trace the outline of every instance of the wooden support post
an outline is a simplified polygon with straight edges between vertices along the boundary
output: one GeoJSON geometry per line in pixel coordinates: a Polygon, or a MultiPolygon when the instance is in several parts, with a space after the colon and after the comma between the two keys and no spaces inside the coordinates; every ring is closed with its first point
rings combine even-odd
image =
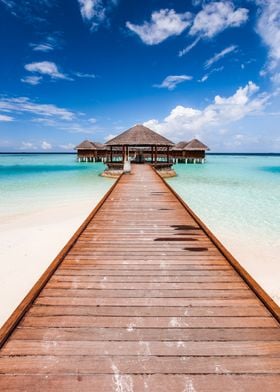
{"type": "Polygon", "coordinates": [[[113,155],[112,146],[110,146],[110,162],[113,162],[113,155]]]}
{"type": "Polygon", "coordinates": [[[125,162],[125,146],[122,146],[122,162],[125,162]]]}
{"type": "Polygon", "coordinates": [[[169,163],[169,146],[167,146],[167,163],[169,163]]]}
{"type": "Polygon", "coordinates": [[[155,146],[155,163],[157,163],[157,146],[155,146]]]}

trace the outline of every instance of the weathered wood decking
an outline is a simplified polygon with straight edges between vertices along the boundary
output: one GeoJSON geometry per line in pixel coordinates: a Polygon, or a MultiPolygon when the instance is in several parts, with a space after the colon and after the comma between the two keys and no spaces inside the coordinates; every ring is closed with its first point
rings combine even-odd
{"type": "Polygon", "coordinates": [[[57,260],[52,269],[58,267],[49,280],[50,270],[33,293],[6,325],[4,335],[12,331],[0,353],[0,391],[112,391],[121,392],[144,391],[192,392],[199,391],[279,391],[280,379],[280,329],[277,320],[244,281],[209,237],[171,191],[149,166],[134,166],[132,175],[123,175],[111,193],[76,236],[59,265],[57,260]],[[21,321],[16,325],[20,313],[33,296],[37,297],[21,321]],[[48,282],[37,296],[46,279],[48,282]]]}

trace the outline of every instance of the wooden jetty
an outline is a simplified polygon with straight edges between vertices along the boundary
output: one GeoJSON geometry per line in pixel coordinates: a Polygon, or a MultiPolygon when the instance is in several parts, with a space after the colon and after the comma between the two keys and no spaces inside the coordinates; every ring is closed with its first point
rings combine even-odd
{"type": "Polygon", "coordinates": [[[1,330],[0,373],[0,391],[114,391],[118,392],[149,391],[195,392],[200,391],[280,391],[280,344],[279,309],[224,248],[214,236],[149,165],[134,165],[131,175],[122,175],[41,278],[1,330]]]}

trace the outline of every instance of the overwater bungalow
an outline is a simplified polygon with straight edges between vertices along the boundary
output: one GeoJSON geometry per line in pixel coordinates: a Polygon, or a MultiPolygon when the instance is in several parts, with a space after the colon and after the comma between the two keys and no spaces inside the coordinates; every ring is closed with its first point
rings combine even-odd
{"type": "Polygon", "coordinates": [[[86,140],[76,147],[79,162],[102,162],[106,163],[107,167],[105,174],[109,175],[114,174],[118,175],[120,171],[130,171],[130,163],[135,163],[142,164],[147,162],[152,165],[165,176],[169,176],[176,175],[172,167],[175,163],[203,163],[205,160],[205,152],[210,149],[196,138],[188,142],[180,142],[175,145],[173,142],[145,126],[138,124],[127,130],[103,144],[86,140]]]}
{"type": "Polygon", "coordinates": [[[155,166],[158,169],[166,168],[165,169],[171,168],[173,163],[171,153],[171,149],[174,143],[161,135],[146,127],[138,124],[105,143],[110,150],[108,162],[106,162],[109,169],[112,169],[122,164],[127,161],[130,161],[136,163],[143,163],[148,162],[155,166]]]}
{"type": "Polygon", "coordinates": [[[77,146],[75,148],[77,152],[77,158],[79,162],[105,162],[105,161],[107,157],[107,147],[103,144],[96,142],[92,142],[88,140],[85,140],[77,146]]]}
{"type": "Polygon", "coordinates": [[[190,142],[182,141],[176,144],[172,149],[172,155],[174,163],[204,163],[205,161],[205,157],[206,151],[210,151],[209,150],[208,146],[207,146],[197,139],[192,139],[190,142]]]}

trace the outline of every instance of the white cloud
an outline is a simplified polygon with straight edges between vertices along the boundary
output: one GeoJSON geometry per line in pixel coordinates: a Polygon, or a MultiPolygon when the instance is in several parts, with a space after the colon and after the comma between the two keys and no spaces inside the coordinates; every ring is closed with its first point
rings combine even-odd
{"type": "Polygon", "coordinates": [[[192,77],[187,75],[170,75],[163,80],[161,84],[157,85],[158,84],[154,85],[154,87],[161,88],[166,88],[169,90],[174,90],[178,84],[180,84],[186,81],[188,81],[192,80],[192,77]]]}
{"type": "Polygon", "coordinates": [[[89,122],[92,124],[94,124],[98,121],[97,120],[96,118],[89,118],[88,121],[89,122]]]}
{"type": "Polygon", "coordinates": [[[258,2],[261,6],[261,12],[260,17],[258,21],[257,27],[257,31],[266,45],[268,46],[269,50],[269,62],[267,66],[268,70],[272,71],[280,65],[280,7],[280,2],[277,0],[259,0],[258,2]]]}
{"type": "Polygon", "coordinates": [[[0,122],[12,122],[14,120],[13,117],[6,115],[4,115],[0,114],[0,122]]]}
{"type": "Polygon", "coordinates": [[[69,150],[73,150],[75,147],[75,145],[71,143],[67,144],[64,144],[59,146],[61,149],[69,151],[69,150]]]}
{"type": "Polygon", "coordinates": [[[79,6],[80,4],[80,9],[83,20],[90,23],[91,24],[91,28],[92,30],[96,30],[101,23],[105,21],[106,21],[106,16],[108,11],[110,11],[113,6],[117,5],[118,1],[118,0],[78,0],[79,6]]]}
{"type": "Polygon", "coordinates": [[[47,141],[43,141],[41,144],[41,148],[44,150],[48,150],[52,149],[52,145],[48,142],[47,141]]]}
{"type": "Polygon", "coordinates": [[[23,150],[36,150],[37,148],[33,143],[29,142],[27,142],[23,141],[21,144],[21,145],[20,149],[23,150]]]}
{"type": "Polygon", "coordinates": [[[73,123],[69,124],[60,124],[58,127],[63,130],[68,131],[69,133],[73,133],[90,134],[96,134],[96,129],[92,128],[94,127],[89,127],[83,123],[73,123]]]}
{"type": "Polygon", "coordinates": [[[110,134],[108,135],[104,138],[105,142],[106,142],[116,137],[118,135],[116,134],[110,134]]]}
{"type": "Polygon", "coordinates": [[[46,53],[54,50],[57,49],[61,48],[61,33],[58,32],[53,35],[50,35],[48,36],[43,40],[39,43],[31,43],[30,46],[31,47],[33,51],[46,53]]]}
{"type": "Polygon", "coordinates": [[[12,15],[22,19],[26,22],[34,24],[36,22],[41,24],[46,22],[46,17],[48,14],[48,12],[55,2],[55,0],[38,0],[34,1],[24,0],[18,1],[20,0],[0,0],[0,4],[1,3],[5,4],[8,10],[10,11],[12,15]]]}
{"type": "Polygon", "coordinates": [[[202,10],[197,14],[195,18],[192,26],[190,30],[190,35],[197,35],[201,37],[213,38],[217,34],[230,27],[238,27],[247,21],[248,17],[248,10],[245,8],[241,8],[235,9],[233,2],[226,0],[227,1],[213,2],[204,5],[202,10]]]}
{"type": "Polygon", "coordinates": [[[42,77],[38,76],[27,76],[23,78],[22,77],[21,82],[32,85],[36,85],[40,84],[40,83],[42,79],[42,77]]]}
{"type": "Polygon", "coordinates": [[[68,76],[64,74],[59,71],[57,66],[55,63],[47,61],[43,61],[41,62],[35,62],[27,64],[23,67],[28,71],[34,73],[38,73],[42,75],[46,75],[50,76],[52,79],[56,79],[73,80],[68,76]]]}
{"type": "Polygon", "coordinates": [[[54,47],[51,44],[47,43],[43,43],[39,44],[36,44],[32,45],[33,49],[33,51],[48,52],[52,51],[53,49],[54,51],[54,47]]]}
{"type": "Polygon", "coordinates": [[[231,53],[236,51],[237,47],[236,45],[231,45],[220,52],[216,54],[211,58],[206,61],[205,66],[206,69],[211,67],[213,64],[217,62],[223,58],[227,55],[231,53]]]}
{"type": "Polygon", "coordinates": [[[75,117],[74,113],[66,109],[58,107],[52,104],[41,104],[34,102],[32,102],[29,98],[25,97],[19,97],[17,98],[4,98],[0,99],[0,110],[5,112],[12,113],[12,112],[19,113],[28,113],[33,115],[49,117],[53,117],[69,121],[75,117]]]}
{"type": "Polygon", "coordinates": [[[143,25],[137,25],[127,22],[126,25],[131,31],[138,35],[145,44],[150,45],[154,45],[158,44],[162,42],[173,35],[177,36],[181,34],[186,28],[190,26],[191,22],[191,14],[187,12],[181,14],[177,13],[172,9],[161,9],[160,11],[156,11],[152,13],[151,17],[151,21],[147,22],[145,21],[143,25]]]}
{"type": "Polygon", "coordinates": [[[195,41],[183,49],[184,50],[179,51],[178,56],[181,57],[185,55],[189,52],[197,45],[200,40],[200,37],[198,37],[195,41]]]}
{"type": "Polygon", "coordinates": [[[277,72],[279,73],[275,73],[271,78],[271,80],[274,84],[278,84],[276,85],[280,84],[280,72],[277,72]]]}
{"type": "Polygon", "coordinates": [[[201,83],[202,83],[208,80],[211,74],[212,75],[214,73],[220,72],[224,70],[224,66],[220,66],[222,67],[214,68],[209,72],[203,76],[200,80],[197,81],[201,83]]]}
{"type": "Polygon", "coordinates": [[[267,94],[258,94],[259,88],[253,82],[249,82],[245,87],[241,87],[231,96],[226,98],[218,95],[214,98],[214,102],[202,109],[180,106],[176,106],[166,118],[161,122],[155,119],[147,121],[144,125],[148,126],[165,135],[179,139],[187,139],[195,135],[199,132],[208,132],[206,131],[218,132],[218,128],[224,128],[227,124],[238,121],[248,115],[259,113],[264,109],[269,98],[267,94]]]}
{"type": "Polygon", "coordinates": [[[87,73],[76,72],[75,75],[80,78],[86,78],[95,79],[96,77],[96,75],[95,74],[91,74],[87,73]]]}

